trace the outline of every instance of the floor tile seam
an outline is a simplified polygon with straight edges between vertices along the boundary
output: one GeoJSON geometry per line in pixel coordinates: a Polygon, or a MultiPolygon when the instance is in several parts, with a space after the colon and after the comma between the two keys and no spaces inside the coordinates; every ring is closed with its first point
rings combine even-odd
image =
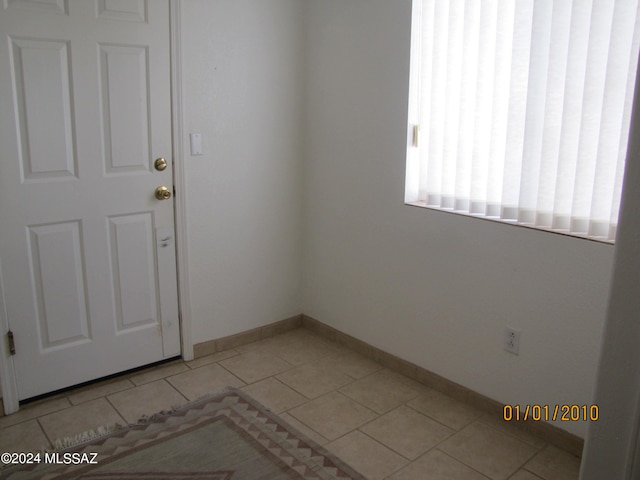
{"type": "Polygon", "coordinates": [[[515,473],[514,471],[514,474],[521,470],[523,470],[532,475],[537,479],[544,480],[548,480],[550,479],[545,479],[545,477],[542,477],[536,473],[530,470],[525,466],[521,466],[515,473]]]}
{"type": "MultiPolygon", "coordinates": [[[[122,392],[114,392],[113,394],[107,395],[100,398],[104,398],[107,402],[114,410],[123,422],[122,426],[126,426],[131,425],[136,423],[134,422],[129,422],[121,411],[117,407],[112,401],[109,397],[110,397],[122,392]]],[[[176,391],[175,387],[164,379],[161,379],[156,381],[158,382],[163,381],[176,391]]],[[[182,392],[177,392],[184,398],[186,398],[182,392]]],[[[187,399],[184,401],[186,402],[189,400],[187,399]]],[[[134,388],[140,388],[138,386],[134,388]]],[[[149,383],[154,383],[153,381],[149,383]]],[[[151,413],[156,413],[155,411],[151,413]]],[[[144,384],[147,385],[149,384],[144,384]]]]}
{"type": "MultiPolygon", "coordinates": [[[[273,377],[273,375],[266,376],[264,377],[260,377],[254,380],[249,381],[249,379],[245,379],[238,374],[233,374],[230,370],[226,369],[228,371],[245,383],[246,384],[242,386],[245,386],[254,385],[261,382],[273,377]]],[[[287,371],[282,371],[284,372],[280,372],[278,373],[283,373],[287,371]]]]}
{"type": "MultiPolygon", "coordinates": [[[[303,396],[308,402],[310,399],[294,389],[281,380],[276,377],[280,374],[279,373],[270,376],[259,381],[264,381],[270,379],[271,379],[277,382],[282,386],[286,388],[288,388],[292,390],[296,393],[303,396]]],[[[296,407],[292,407],[290,408],[294,408],[296,407]]],[[[260,382],[255,382],[258,383],[260,382]]]]}
{"type": "Polygon", "coordinates": [[[420,410],[419,410],[408,403],[412,401],[416,398],[408,400],[404,405],[418,413],[451,430],[453,430],[454,434],[460,432],[479,419],[477,418],[471,421],[460,428],[457,428],[451,425],[447,424],[440,420],[420,410]]]}
{"type": "MultiPolygon", "coordinates": [[[[541,438],[532,433],[528,432],[523,432],[532,436],[542,443],[541,445],[536,445],[532,443],[527,440],[521,438],[517,435],[515,433],[511,433],[511,430],[518,428],[507,425],[504,431],[498,428],[487,421],[483,421],[484,417],[480,417],[473,422],[477,422],[482,423],[487,426],[494,430],[507,435],[514,439],[524,443],[535,449],[539,452],[541,451],[551,444],[545,441],[541,438]]],[[[567,450],[561,449],[564,453],[567,450]]]]}
{"type": "MultiPolygon", "coordinates": [[[[318,401],[332,393],[341,393],[336,390],[329,391],[322,394],[316,397],[310,398],[299,392],[292,387],[288,387],[291,388],[302,395],[309,400],[305,403],[309,403],[313,401],[318,401]]],[[[299,408],[297,407],[293,407],[292,409],[299,408]]]]}
{"type": "MultiPolygon", "coordinates": [[[[474,421],[467,425],[463,428],[457,431],[452,435],[446,439],[443,440],[435,446],[438,450],[466,466],[475,470],[472,466],[467,464],[463,459],[457,457],[452,453],[450,453],[440,447],[446,442],[455,436],[461,434],[477,422],[474,421]]],[[[537,450],[533,455],[520,464],[518,466],[510,475],[510,476],[517,472],[517,470],[521,468],[536,455],[538,454],[537,450]]],[[[485,476],[488,476],[483,473],[478,472],[485,476]]],[[[492,429],[495,431],[497,429],[492,429]]]]}
{"type": "Polygon", "coordinates": [[[326,446],[334,440],[329,439],[306,423],[303,420],[296,416],[291,413],[291,409],[292,410],[298,407],[292,407],[292,408],[278,415],[282,415],[282,414],[286,413],[289,415],[308,429],[312,432],[319,436],[321,438],[325,438],[328,442],[322,446],[326,446]]]}
{"type": "Polygon", "coordinates": [[[357,380],[362,381],[374,375],[379,374],[377,375],[382,374],[385,372],[397,373],[387,367],[382,366],[382,368],[377,370],[373,372],[370,372],[359,379],[357,380]]]}
{"type": "Polygon", "coordinates": [[[275,352],[274,351],[273,355],[290,364],[295,368],[301,367],[309,364],[316,363],[317,363],[331,355],[331,353],[328,353],[315,358],[305,360],[298,364],[293,364],[287,360],[286,360],[285,356],[282,356],[275,352]]]}
{"type": "MultiPolygon", "coordinates": [[[[370,407],[368,407],[354,398],[351,397],[345,393],[341,391],[344,388],[358,381],[354,379],[352,379],[346,383],[337,386],[321,394],[316,397],[309,399],[314,400],[325,396],[333,392],[338,393],[368,410],[370,410],[377,415],[380,414],[374,410],[370,407]]],[[[306,399],[310,397],[308,397],[305,395],[306,399]]]]}
{"type": "Polygon", "coordinates": [[[342,391],[342,389],[346,386],[343,386],[334,391],[348,398],[349,400],[354,402],[372,412],[376,415],[376,419],[388,413],[394,409],[395,409],[395,407],[391,409],[381,413],[371,407],[365,405],[356,399],[352,397],[347,393],[342,391]]]}
{"type": "MultiPolygon", "coordinates": [[[[133,383],[135,387],[138,387],[146,385],[154,382],[160,380],[164,379],[172,375],[165,375],[167,376],[163,376],[151,380],[138,383],[137,383],[130,379],[131,383],[133,383]]],[[[181,373],[185,373],[183,372],[178,372],[181,373]]]]}
{"type": "MultiPolygon", "coordinates": [[[[32,420],[36,420],[40,418],[54,413],[58,413],[73,407],[74,406],[69,400],[66,395],[57,396],[52,399],[57,400],[63,399],[67,401],[67,405],[61,408],[44,413],[39,415],[35,415],[31,417],[26,418],[26,419],[7,426],[0,428],[0,432],[1,431],[6,428],[9,428],[21,424],[25,423],[32,420]]],[[[44,404],[47,401],[43,401],[44,404]]]]}
{"type": "MultiPolygon", "coordinates": [[[[186,372],[180,372],[176,374],[165,376],[145,383],[137,384],[131,380],[135,376],[140,375],[140,371],[135,373],[125,373],[114,378],[103,380],[91,385],[77,388],[66,392],[48,397],[42,400],[43,403],[61,399],[66,399],[68,405],[62,408],[34,417],[28,418],[25,420],[9,426],[12,426],[32,419],[41,417],[87,403],[111,395],[125,391],[164,379],[177,374],[186,372]],[[131,385],[127,388],[107,394],[99,395],[95,397],[75,403],[71,399],[72,396],[119,381],[125,381],[129,381],[131,385]]],[[[161,367],[154,366],[147,370],[153,371],[161,367]]],[[[1,427],[0,430],[9,427],[1,427]]],[[[184,365],[187,363],[183,361],[184,365]]]]}
{"type": "Polygon", "coordinates": [[[285,373],[297,367],[284,359],[273,355],[273,356],[286,363],[290,367],[285,370],[280,371],[273,374],[268,375],[249,382],[240,377],[238,374],[234,374],[231,370],[219,362],[226,360],[228,359],[224,359],[217,363],[223,368],[228,371],[248,385],[251,385],[265,380],[269,378],[274,378],[278,375],[285,373]]]}
{"type": "Polygon", "coordinates": [[[409,463],[403,466],[398,470],[389,474],[382,480],[387,480],[394,476],[401,470],[407,468],[416,463],[423,457],[433,451],[437,451],[443,454],[459,463],[463,464],[466,467],[471,469],[475,472],[479,474],[488,480],[492,480],[492,479],[465,464],[459,460],[447,454],[441,450],[437,448],[437,444],[424,452],[416,458],[409,461],[409,463]]]}
{"type": "MultiPolygon", "coordinates": [[[[219,363],[218,362],[218,366],[224,370],[235,378],[243,384],[238,387],[239,388],[248,385],[248,383],[246,382],[241,378],[237,375],[232,372],[219,363]]],[[[184,373],[188,373],[186,372],[181,372],[184,373]]],[[[181,392],[180,392],[181,394],[183,393],[181,392]]],[[[183,396],[185,396],[184,393],[183,396]]]]}
{"type": "Polygon", "coordinates": [[[325,355],[338,355],[346,353],[354,353],[360,355],[359,353],[352,348],[339,342],[335,340],[328,339],[324,336],[315,332],[310,332],[309,336],[313,341],[332,351],[327,352],[325,355]]]}
{"type": "MultiPolygon", "coordinates": [[[[370,420],[368,420],[363,424],[357,426],[345,434],[341,435],[341,437],[353,432],[357,430],[366,424],[376,420],[384,415],[377,412],[371,408],[352,398],[344,393],[339,391],[339,389],[334,389],[319,396],[309,401],[318,400],[332,393],[337,393],[341,395],[350,401],[355,403],[366,411],[375,415],[375,417],[370,420]]],[[[330,440],[331,443],[336,440],[330,440]]],[[[297,419],[293,414],[292,416],[297,419]]],[[[319,435],[323,436],[322,434],[319,435]]]]}
{"type": "MultiPolygon", "coordinates": [[[[368,359],[381,366],[382,368],[368,374],[355,380],[356,381],[361,380],[370,376],[381,372],[385,370],[391,372],[401,376],[405,378],[411,382],[415,382],[433,390],[464,405],[472,408],[477,409],[474,405],[456,399],[437,389],[428,386],[397,371],[391,367],[387,367],[383,365],[376,360],[372,358],[366,356],[364,357],[368,359]]],[[[524,463],[526,463],[548,446],[550,444],[539,437],[533,433],[527,432],[534,437],[543,442],[543,446],[537,446],[530,443],[522,439],[515,435],[510,433],[502,432],[487,422],[482,422],[486,425],[490,427],[495,431],[507,434],[512,438],[521,442],[535,449],[536,453],[528,460],[524,463]]],[[[346,345],[344,345],[337,341],[324,338],[326,342],[337,345],[357,355],[361,355],[358,351],[346,345]]],[[[473,423],[480,421],[480,419],[486,416],[487,415],[481,415],[459,430],[456,429],[448,425],[437,422],[457,432],[464,430],[473,423]]],[[[319,338],[323,338],[322,334],[314,332],[311,332],[315,335],[319,336],[319,338]]],[[[564,448],[556,447],[565,452],[567,451],[564,448]]],[[[344,387],[339,387],[338,391],[346,395],[345,393],[339,390],[344,387]]],[[[380,416],[389,412],[378,414],[378,412],[374,412],[380,416]]],[[[480,410],[481,413],[485,413],[483,412],[480,410]]],[[[304,326],[300,328],[305,328],[304,326]]],[[[420,413],[418,410],[414,409],[420,413]]],[[[407,401],[414,400],[412,399],[407,401]]],[[[436,419],[432,419],[436,421],[436,419]]]]}
{"type": "MultiPolygon", "coordinates": [[[[539,450],[530,458],[523,463],[523,464],[520,468],[527,470],[527,472],[531,473],[537,476],[538,478],[541,475],[537,473],[526,467],[527,464],[533,460],[533,459],[544,451],[551,447],[555,448],[561,451],[561,452],[568,453],[566,451],[554,446],[550,444],[547,444],[539,450]]],[[[542,477],[543,479],[546,477],[542,477]]]]}
{"type": "MultiPolygon", "coordinates": [[[[413,461],[409,459],[395,450],[376,439],[359,430],[359,427],[354,429],[329,442],[325,447],[331,451],[331,449],[329,445],[336,442],[357,431],[384,448],[401,457],[406,462],[388,474],[383,480],[397,473],[402,469],[410,465],[413,461]]],[[[332,453],[337,454],[337,451],[332,453]]],[[[352,468],[356,469],[354,465],[352,468]]]]}
{"type": "Polygon", "coordinates": [[[127,375],[127,379],[133,383],[137,386],[139,385],[133,381],[133,378],[154,372],[164,367],[164,363],[163,365],[154,365],[146,368],[138,369],[135,371],[127,375]]]}
{"type": "MultiPolygon", "coordinates": [[[[32,419],[37,418],[53,413],[59,412],[67,409],[68,408],[72,408],[73,406],[77,406],[92,400],[96,400],[102,397],[96,397],[95,399],[87,400],[86,402],[82,402],[79,404],[73,404],[68,397],[66,397],[68,404],[66,407],[56,410],[52,412],[48,412],[47,414],[42,415],[38,417],[33,417],[25,419],[25,420],[13,425],[18,425],[18,424],[27,422],[32,419]]],[[[342,388],[346,387],[349,384],[345,384],[331,391],[337,391],[341,393],[368,410],[372,410],[370,408],[345,394],[344,393],[339,391],[342,388]]],[[[173,376],[178,375],[181,373],[185,373],[188,371],[196,369],[202,367],[189,367],[188,365],[186,366],[190,369],[183,372],[179,372],[157,380],[155,381],[164,380],[173,376]]],[[[305,403],[313,399],[306,396],[288,385],[286,385],[290,388],[300,394],[306,399],[308,399],[305,403]]],[[[526,443],[539,451],[541,450],[546,446],[538,447],[532,445],[527,442],[523,442],[522,440],[518,439],[519,440],[524,443],[526,443]]],[[[174,385],[169,382],[168,382],[172,387],[174,389],[182,396],[184,397],[184,394],[177,389],[174,385]]],[[[379,372],[381,370],[377,370],[375,371],[370,373],[360,378],[365,378],[370,375],[372,375],[379,372]]],[[[214,363],[216,363],[220,364],[220,363],[223,359],[207,364],[202,366],[210,365],[214,363]]],[[[122,417],[122,415],[118,409],[113,405],[112,405],[120,417],[122,417]]],[[[497,430],[496,428],[491,425],[484,422],[482,423],[484,424],[495,430],[497,430]]],[[[134,386],[124,390],[123,391],[129,390],[130,388],[134,388],[140,385],[136,385],[132,382],[131,382],[134,386]]],[[[379,414],[378,412],[372,411],[378,416],[375,418],[379,418],[379,417],[384,414],[379,414]]],[[[272,377],[276,378],[280,383],[284,383],[274,375],[272,377]]],[[[233,374],[233,372],[228,372],[232,375],[237,378],[237,375],[233,374]]],[[[358,380],[359,379],[353,379],[351,383],[352,383],[358,380]]],[[[331,355],[331,353],[326,354],[323,358],[327,356],[331,355]]],[[[450,426],[442,424],[448,428],[452,428],[450,426]]],[[[221,367],[227,371],[230,371],[225,368],[226,367],[221,367]]],[[[457,430],[453,429],[455,433],[455,431],[461,431],[462,429],[461,430],[457,430]]],[[[421,412],[417,412],[419,413],[424,415],[425,414],[421,412]]],[[[394,370],[386,369],[392,372],[394,370]]],[[[314,398],[319,398],[323,395],[319,396],[314,398]]],[[[241,379],[242,382],[245,383],[244,380],[241,379]]],[[[105,399],[108,395],[104,395],[105,399]]],[[[433,420],[437,422],[437,420],[433,418],[433,420]]],[[[314,432],[316,430],[310,429],[314,432]]],[[[286,361],[283,357],[282,360],[286,361]]],[[[131,381],[129,377],[127,379],[131,381]]],[[[291,410],[290,408],[287,412],[291,410]]],[[[233,358],[231,357],[226,357],[229,358],[233,358]]],[[[146,382],[149,383],[153,383],[151,382],[146,382]]],[[[481,419],[477,419],[478,421],[481,419]]],[[[109,403],[111,404],[110,400],[109,403]]],[[[40,427],[42,428],[41,424],[40,427]]],[[[270,377],[265,377],[268,378],[270,377]]],[[[329,393],[331,392],[326,392],[329,393]]],[[[296,407],[291,407],[294,408],[296,407]]],[[[428,417],[431,418],[433,417],[428,417]]],[[[9,427],[4,427],[7,428],[9,427]]],[[[506,432],[501,432],[504,433],[506,432]]]]}
{"type": "Polygon", "coordinates": [[[512,441],[517,441],[532,449],[534,451],[527,458],[520,463],[514,471],[510,474],[509,478],[515,474],[519,470],[525,467],[526,464],[548,447],[548,444],[538,448],[524,441],[513,436],[514,435],[507,434],[496,428],[486,423],[480,421],[480,419],[476,419],[475,421],[470,424],[464,428],[469,428],[472,424],[481,423],[488,427],[495,432],[501,433],[510,437],[512,441]]]}
{"type": "MultiPolygon", "coordinates": [[[[172,384],[164,378],[162,380],[171,388],[179,394],[184,400],[181,405],[173,405],[169,406],[172,408],[177,407],[184,405],[190,401],[189,398],[174,385],[172,384]]],[[[180,372],[183,373],[187,373],[185,372],[180,372]]],[[[157,412],[153,412],[151,413],[155,413],[157,412]]]]}
{"type": "MultiPolygon", "coordinates": [[[[410,401],[411,401],[417,397],[413,397],[404,403],[400,403],[382,412],[379,412],[370,406],[366,405],[342,390],[349,386],[351,384],[345,384],[335,389],[336,392],[342,394],[348,398],[352,401],[369,410],[376,414],[379,418],[380,417],[387,414],[410,401]]],[[[355,381],[350,383],[357,383],[355,381]]]]}
{"type": "MultiPolygon", "coordinates": [[[[306,364],[306,362],[302,364],[298,365],[292,363],[284,358],[285,357],[277,354],[278,353],[270,352],[266,352],[270,355],[271,355],[279,360],[283,361],[292,367],[286,371],[296,368],[304,364],[306,364]]],[[[282,373],[284,373],[284,371],[283,372],[279,372],[275,375],[282,373]]],[[[247,353],[243,353],[241,355],[245,354],[247,353]]]]}
{"type": "Polygon", "coordinates": [[[40,418],[51,414],[60,412],[68,409],[73,407],[74,406],[66,396],[62,398],[66,399],[67,404],[65,407],[50,411],[36,416],[31,418],[40,418]]]}
{"type": "MultiPolygon", "coordinates": [[[[416,460],[430,451],[438,448],[442,444],[460,432],[462,430],[457,430],[436,420],[431,417],[420,412],[416,412],[446,428],[449,430],[446,436],[437,442],[431,447],[420,455],[415,459],[411,460],[412,462],[416,460]]],[[[382,417],[384,415],[380,415],[378,418],[382,417]]],[[[358,427],[360,428],[365,427],[364,426],[358,427]]],[[[375,419],[371,421],[375,421],[375,419]]]]}
{"type": "Polygon", "coordinates": [[[290,412],[293,410],[302,407],[308,404],[313,401],[318,400],[327,395],[333,392],[337,392],[337,390],[333,390],[322,394],[316,397],[311,398],[305,395],[301,392],[297,390],[283,381],[273,376],[273,378],[281,384],[288,388],[292,390],[296,393],[302,396],[305,400],[304,402],[293,406],[289,408],[278,414],[279,415],[286,413],[290,415],[294,418],[302,423],[314,432],[322,437],[324,436],[315,430],[311,427],[303,422],[297,417],[290,412]]]}
{"type": "Polygon", "coordinates": [[[386,412],[382,414],[374,410],[370,407],[366,405],[365,405],[357,400],[352,398],[345,394],[336,390],[336,392],[341,394],[348,398],[350,401],[354,402],[367,411],[372,413],[375,415],[375,419],[379,418],[389,412],[386,412]]]}
{"type": "MultiPolygon", "coordinates": [[[[78,407],[91,401],[96,401],[102,398],[108,403],[123,423],[124,426],[129,424],[124,417],[116,407],[109,400],[106,395],[88,401],[78,405],[73,405],[73,404],[66,408],[38,416],[36,419],[39,426],[42,431],[49,442],[51,448],[55,448],[56,441],[61,439],[64,437],[57,436],[56,438],[52,438],[46,431],[41,421],[44,417],[55,414],[59,413],[78,407]]],[[[119,422],[112,422],[112,425],[98,425],[93,428],[89,430],[95,430],[103,426],[107,427],[111,427],[113,424],[117,424],[119,422]]],[[[78,434],[81,434],[88,430],[86,429],[82,432],[78,432],[78,434]]]]}
{"type": "MultiPolygon", "coordinates": [[[[411,387],[408,383],[413,382],[418,383],[419,388],[422,385],[406,376],[387,367],[382,366],[382,368],[357,379],[354,379],[353,383],[364,381],[364,380],[377,374],[390,373],[402,377],[407,380],[410,380],[403,386],[405,386],[416,394],[410,398],[406,400],[407,403],[417,398],[423,394],[414,388],[411,384],[411,387]]],[[[346,386],[342,386],[338,388],[343,388],[346,386]]]]}
{"type": "Polygon", "coordinates": [[[303,397],[304,401],[300,404],[294,405],[276,414],[280,415],[288,413],[292,410],[305,404],[313,400],[303,394],[279,379],[274,375],[268,378],[261,381],[272,379],[277,382],[283,387],[288,388],[297,394],[303,397]]]}
{"type": "MultiPolygon", "coordinates": [[[[321,397],[325,394],[323,394],[317,397],[310,397],[306,395],[285,381],[277,377],[281,374],[277,374],[272,377],[273,378],[274,378],[287,387],[291,389],[295,392],[303,396],[308,401],[306,402],[311,401],[321,397]]],[[[291,408],[295,408],[297,407],[293,407],[291,408]]]]}
{"type": "Polygon", "coordinates": [[[379,412],[372,407],[367,405],[363,403],[357,399],[351,396],[347,393],[341,390],[349,385],[344,385],[339,387],[335,391],[338,393],[342,394],[350,400],[356,403],[367,410],[375,414],[377,419],[389,413],[399,407],[403,405],[402,403],[395,406],[382,412],[379,412]]]}
{"type": "Polygon", "coordinates": [[[290,365],[295,367],[295,365],[282,356],[268,348],[261,349],[249,350],[244,352],[240,351],[238,355],[234,355],[217,361],[217,363],[223,362],[231,359],[239,357],[244,355],[248,355],[258,353],[265,355],[274,357],[290,365]]]}
{"type": "MultiPolygon", "coordinates": [[[[11,428],[19,425],[24,424],[30,421],[35,420],[50,413],[54,413],[62,411],[73,406],[74,405],[69,405],[54,411],[39,415],[29,416],[22,420],[0,427],[0,432],[9,428],[11,428]]],[[[11,415],[7,415],[1,418],[11,418],[11,415]]],[[[17,412],[16,415],[20,415],[17,412]]]]}
{"type": "MultiPolygon", "coordinates": [[[[75,403],[71,400],[71,396],[77,394],[77,393],[70,392],[66,397],[71,407],[78,406],[103,397],[106,397],[113,394],[118,393],[132,389],[141,386],[136,384],[127,378],[127,380],[131,383],[130,387],[114,392],[107,394],[100,395],[80,402],[79,403],[75,403]]],[[[100,387],[100,384],[97,384],[96,387],[100,387]]],[[[106,386],[109,383],[105,383],[106,386]]],[[[70,408],[69,406],[65,408],[70,408]]],[[[150,383],[152,382],[147,382],[150,383]]]]}
{"type": "Polygon", "coordinates": [[[37,400],[30,402],[28,402],[27,406],[35,406],[42,405],[51,401],[59,400],[67,398],[68,392],[64,391],[62,392],[52,393],[43,395],[43,397],[37,400]]]}
{"type": "MultiPolygon", "coordinates": [[[[492,478],[481,472],[470,465],[469,465],[462,460],[447,452],[437,447],[440,445],[436,445],[430,450],[436,450],[440,453],[452,459],[468,468],[489,480],[493,480],[492,478]]],[[[517,471],[523,467],[519,466],[510,476],[511,476],[517,472],[517,471]]]]}
{"type": "Polygon", "coordinates": [[[40,417],[37,418],[39,419],[36,419],[41,431],[42,431],[49,444],[48,448],[53,448],[57,439],[58,438],[52,439],[47,433],[40,421],[40,417]]]}
{"type": "Polygon", "coordinates": [[[219,362],[239,355],[243,353],[234,348],[231,348],[200,357],[193,360],[187,361],[182,360],[186,366],[191,370],[195,370],[204,366],[210,365],[214,363],[219,363],[219,362]],[[225,352],[229,352],[231,351],[235,352],[235,354],[229,357],[227,357],[204,364],[197,367],[193,367],[188,363],[194,363],[201,359],[205,358],[209,356],[217,355],[225,352]]]}
{"type": "MultiPolygon", "coordinates": [[[[67,395],[59,393],[54,395],[50,398],[45,398],[23,407],[17,412],[13,415],[19,415],[25,411],[31,406],[36,409],[39,405],[43,405],[51,401],[60,400],[66,400],[68,405],[65,406],[56,410],[39,415],[29,416],[23,420],[21,420],[15,423],[12,423],[3,427],[0,427],[0,431],[6,428],[9,428],[19,424],[27,422],[49,414],[58,412],[64,410],[73,406],[69,400],[67,395]]],[[[12,415],[7,415],[0,417],[0,421],[3,418],[12,418],[12,415]]]]}
{"type": "Polygon", "coordinates": [[[53,447],[54,445],[54,440],[52,440],[46,432],[44,428],[44,427],[40,421],[40,417],[36,417],[38,418],[32,419],[36,421],[36,423],[40,429],[40,430],[46,439],[48,441],[49,445],[44,447],[49,449],[53,447]]]}
{"type": "MultiPolygon", "coordinates": [[[[508,436],[515,440],[524,444],[536,450],[536,454],[547,448],[549,444],[545,442],[540,446],[536,446],[512,433],[500,429],[493,425],[488,422],[482,420],[485,416],[480,416],[482,417],[477,418],[468,425],[479,423],[483,425],[488,427],[495,432],[497,432],[508,436]]],[[[516,428],[508,425],[507,426],[506,430],[510,430],[512,428],[516,428]]],[[[534,436],[536,435],[530,434],[538,439],[542,441],[542,440],[534,436]]]]}
{"type": "Polygon", "coordinates": [[[171,378],[193,372],[205,367],[210,367],[215,364],[221,368],[226,372],[242,383],[239,388],[245,386],[249,384],[232,372],[219,363],[221,361],[217,361],[208,363],[195,368],[189,368],[188,370],[170,375],[154,381],[164,380],[173,388],[189,401],[191,401],[186,394],[179,390],[170,380],[171,378]]]}
{"type": "MultiPolygon", "coordinates": [[[[227,359],[227,358],[220,360],[209,362],[211,363],[206,363],[202,365],[196,367],[192,367],[190,366],[185,362],[188,368],[188,370],[179,373],[174,375],[169,375],[172,376],[178,375],[181,373],[185,373],[191,371],[193,371],[206,367],[216,364],[220,365],[220,361],[227,359]]],[[[228,357],[228,358],[232,358],[233,357],[228,357]]]]}
{"type": "Polygon", "coordinates": [[[440,442],[438,444],[434,445],[418,455],[416,458],[410,458],[405,455],[394,448],[390,445],[387,444],[382,441],[377,439],[366,432],[362,430],[368,424],[373,422],[378,419],[374,419],[356,428],[357,432],[358,431],[372,440],[373,440],[387,448],[411,463],[418,459],[429,451],[435,448],[440,442]]]}
{"type": "MultiPolygon", "coordinates": [[[[430,447],[427,451],[435,448],[442,443],[452,436],[458,433],[459,431],[436,420],[426,415],[421,412],[414,410],[417,413],[423,416],[428,419],[433,421],[446,428],[450,431],[445,438],[437,442],[434,446],[430,447]]],[[[377,417],[357,427],[359,430],[376,421],[401,407],[407,407],[412,408],[405,403],[398,406],[394,408],[383,414],[378,414],[376,412],[377,417]]],[[[363,431],[361,432],[367,435],[372,436],[363,431]]],[[[421,457],[426,451],[420,455],[421,457]]],[[[366,409],[367,407],[363,405],[366,409]]]]}
{"type": "MultiPolygon", "coordinates": [[[[343,372],[341,371],[340,373],[352,379],[354,382],[365,378],[370,375],[377,373],[386,368],[380,364],[374,361],[373,362],[380,367],[372,372],[368,373],[363,376],[357,377],[348,373],[349,372],[343,372]]],[[[331,354],[324,356],[324,358],[325,358],[330,356],[331,354]]]]}
{"type": "MultiPolygon", "coordinates": [[[[334,392],[341,393],[349,398],[352,398],[339,391],[344,388],[351,384],[355,383],[357,380],[352,378],[347,375],[344,375],[350,379],[348,382],[337,386],[315,397],[310,397],[306,395],[302,392],[298,390],[293,386],[288,383],[283,379],[278,377],[292,370],[292,369],[284,372],[280,372],[271,376],[293,390],[298,393],[302,395],[309,400],[314,400],[322,397],[329,393],[334,392]]],[[[293,368],[300,368],[298,366],[293,368]]]]}

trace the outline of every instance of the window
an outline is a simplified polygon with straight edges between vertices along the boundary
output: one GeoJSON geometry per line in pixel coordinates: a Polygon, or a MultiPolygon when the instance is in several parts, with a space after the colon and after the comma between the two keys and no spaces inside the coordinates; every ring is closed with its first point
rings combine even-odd
{"type": "Polygon", "coordinates": [[[413,0],[412,48],[409,123],[410,127],[405,196],[407,203],[535,227],[613,243],[615,238],[640,40],[638,0],[413,0]]]}

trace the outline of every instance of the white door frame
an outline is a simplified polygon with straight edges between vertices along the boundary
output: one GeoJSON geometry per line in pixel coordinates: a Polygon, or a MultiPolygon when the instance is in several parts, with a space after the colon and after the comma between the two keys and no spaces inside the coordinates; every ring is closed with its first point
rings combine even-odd
{"type": "Polygon", "coordinates": [[[186,197],[186,178],[184,162],[184,136],[182,74],[182,19],[181,14],[182,0],[169,0],[170,11],[171,71],[171,90],[172,106],[171,123],[173,143],[174,184],[176,188],[175,197],[175,219],[178,286],[178,295],[182,349],[182,356],[185,361],[193,360],[194,356],[191,332],[191,317],[188,266],[187,216],[186,197]]]}
{"type": "Polygon", "coordinates": [[[2,336],[0,343],[0,393],[2,394],[3,404],[5,414],[9,414],[18,411],[19,405],[18,394],[13,361],[10,355],[8,343],[6,339],[6,335],[9,329],[2,278],[2,265],[0,261],[0,332],[2,336]]]}
{"type": "MultiPolygon", "coordinates": [[[[182,355],[185,360],[193,360],[193,342],[191,336],[191,320],[188,267],[185,174],[183,159],[183,98],[182,85],[181,0],[169,0],[170,17],[171,97],[172,106],[171,121],[174,174],[175,196],[175,218],[178,294],[182,355]]],[[[0,342],[0,393],[2,397],[5,414],[18,412],[19,404],[15,369],[6,338],[6,334],[9,328],[2,282],[2,266],[0,262],[0,342]]]]}

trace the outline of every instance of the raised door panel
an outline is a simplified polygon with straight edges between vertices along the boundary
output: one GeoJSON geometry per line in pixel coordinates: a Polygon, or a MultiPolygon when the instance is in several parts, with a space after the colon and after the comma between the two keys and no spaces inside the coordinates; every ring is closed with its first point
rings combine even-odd
{"type": "Polygon", "coordinates": [[[36,180],[66,179],[77,176],[77,162],[74,140],[74,123],[72,103],[72,90],[69,71],[70,47],[68,42],[49,40],[36,40],[13,38],[11,42],[11,60],[14,84],[13,91],[18,140],[20,162],[22,166],[22,180],[27,182],[36,180]]]}
{"type": "Polygon", "coordinates": [[[65,348],[89,341],[91,337],[91,331],[86,297],[87,285],[83,258],[84,256],[80,221],[34,226],[29,227],[29,248],[32,273],[33,296],[36,300],[37,325],[39,330],[40,348],[44,352],[54,349],[65,348]]]}
{"type": "Polygon", "coordinates": [[[4,8],[11,8],[38,11],[48,13],[68,14],[68,0],[4,0],[4,8]]]}
{"type": "Polygon", "coordinates": [[[117,20],[135,22],[147,22],[147,0],[98,0],[97,5],[98,18],[112,20],[117,20]]]}
{"type": "Polygon", "coordinates": [[[155,246],[153,235],[153,212],[112,217],[109,219],[112,268],[115,295],[116,329],[117,333],[122,333],[132,329],[147,327],[151,325],[157,325],[158,299],[156,283],[155,246]]]}
{"type": "Polygon", "coordinates": [[[150,146],[149,126],[150,126],[148,75],[148,50],[144,47],[101,44],[100,48],[100,75],[102,103],[102,118],[105,167],[107,173],[125,173],[150,170],[149,156],[150,146]]]}

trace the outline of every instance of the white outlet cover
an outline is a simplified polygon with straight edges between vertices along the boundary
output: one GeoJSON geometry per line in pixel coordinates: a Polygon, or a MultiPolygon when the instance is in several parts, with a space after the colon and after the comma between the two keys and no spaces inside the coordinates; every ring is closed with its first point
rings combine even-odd
{"type": "Polygon", "coordinates": [[[512,327],[506,327],[505,329],[503,346],[504,344],[504,350],[515,355],[519,354],[521,330],[516,329],[512,327]]]}
{"type": "Polygon", "coordinates": [[[190,133],[190,152],[192,156],[197,156],[202,155],[202,140],[201,133],[190,133]]]}

